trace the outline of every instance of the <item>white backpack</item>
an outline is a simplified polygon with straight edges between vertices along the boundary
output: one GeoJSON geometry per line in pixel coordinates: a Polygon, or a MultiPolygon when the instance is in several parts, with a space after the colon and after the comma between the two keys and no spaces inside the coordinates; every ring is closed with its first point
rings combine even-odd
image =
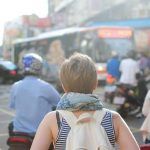
{"type": "Polygon", "coordinates": [[[106,114],[106,110],[104,109],[101,111],[95,111],[94,114],[88,113],[83,113],[77,118],[72,112],[61,110],[57,110],[66,121],[71,128],[68,134],[68,136],[66,142],[66,150],[114,150],[114,147],[112,147],[111,143],[110,143],[105,130],[101,125],[102,120],[105,114],[106,114]]]}

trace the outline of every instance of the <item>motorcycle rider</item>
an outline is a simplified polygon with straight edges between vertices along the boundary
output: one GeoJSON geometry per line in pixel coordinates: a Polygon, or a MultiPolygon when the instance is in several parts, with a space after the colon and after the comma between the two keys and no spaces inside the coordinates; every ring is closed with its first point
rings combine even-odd
{"type": "Polygon", "coordinates": [[[36,131],[41,121],[47,112],[53,111],[52,110],[54,106],[55,108],[60,98],[60,94],[56,91],[52,85],[40,79],[39,77],[41,73],[42,69],[43,62],[42,58],[38,55],[34,53],[30,53],[23,56],[22,62],[24,73],[25,78],[13,84],[12,87],[10,94],[10,108],[15,109],[15,113],[16,113],[12,123],[10,123],[9,128],[9,133],[11,134],[14,132],[21,132],[25,133],[34,134],[36,131]]]}
{"type": "Polygon", "coordinates": [[[120,63],[119,57],[116,51],[112,51],[111,55],[113,56],[107,61],[107,73],[113,77],[118,81],[120,77],[120,73],[121,74],[119,69],[120,63]]]}
{"type": "Polygon", "coordinates": [[[140,69],[138,63],[135,59],[135,52],[136,51],[132,50],[128,52],[126,57],[121,61],[119,69],[121,73],[121,76],[119,81],[121,85],[122,83],[123,88],[126,88],[122,91],[124,91],[124,96],[129,103],[135,106],[135,109],[130,112],[129,114],[132,115],[139,112],[140,108],[140,105],[136,98],[134,96],[134,90],[137,86],[137,83],[136,74],[140,72],[140,69]]]}
{"type": "Polygon", "coordinates": [[[133,87],[137,86],[137,83],[136,74],[140,72],[140,69],[138,63],[135,59],[135,51],[131,50],[133,51],[130,51],[128,52],[126,57],[123,59],[122,59],[120,64],[119,69],[121,73],[121,74],[119,82],[123,84],[129,85],[133,87]]]}

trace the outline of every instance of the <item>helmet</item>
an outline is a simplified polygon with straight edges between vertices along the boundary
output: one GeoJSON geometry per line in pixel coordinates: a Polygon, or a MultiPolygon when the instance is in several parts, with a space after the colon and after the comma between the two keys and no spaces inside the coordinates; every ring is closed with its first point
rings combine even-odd
{"type": "Polygon", "coordinates": [[[112,58],[113,57],[118,57],[118,53],[115,51],[111,51],[112,58]]]}
{"type": "Polygon", "coordinates": [[[127,57],[130,58],[134,59],[136,54],[134,50],[131,50],[127,52],[127,57]]]}
{"type": "Polygon", "coordinates": [[[22,60],[24,73],[32,74],[34,75],[38,75],[40,74],[42,69],[43,61],[42,57],[37,54],[33,53],[28,53],[30,54],[26,54],[23,58],[22,60]]]}

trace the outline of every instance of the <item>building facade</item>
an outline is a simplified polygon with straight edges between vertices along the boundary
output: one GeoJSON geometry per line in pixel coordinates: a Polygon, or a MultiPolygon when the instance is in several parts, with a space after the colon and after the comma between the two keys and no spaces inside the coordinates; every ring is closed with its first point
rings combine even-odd
{"type": "Polygon", "coordinates": [[[150,16],[150,1],[148,0],[143,0],[145,1],[139,0],[129,0],[131,1],[123,0],[114,0],[116,1],[108,0],[103,1],[101,0],[48,0],[50,1],[49,5],[49,14],[52,18],[53,24],[55,28],[67,27],[70,26],[81,25],[91,21],[97,22],[98,21],[104,21],[125,20],[130,19],[145,18],[149,18],[150,16]]]}
{"type": "Polygon", "coordinates": [[[32,14],[34,15],[24,15],[6,23],[4,28],[3,41],[3,50],[2,54],[5,59],[10,59],[11,55],[11,50],[13,41],[20,38],[24,38],[36,36],[43,32],[49,31],[51,28],[51,21],[49,17],[44,18],[40,18],[36,15],[32,14]]]}
{"type": "Polygon", "coordinates": [[[136,48],[139,51],[146,51],[150,52],[149,50],[150,44],[150,1],[148,0],[113,0],[115,1],[109,0],[50,0],[50,5],[49,16],[51,16],[53,26],[52,27],[53,29],[70,27],[71,26],[124,26],[128,26],[134,29],[134,37],[136,48]]]}

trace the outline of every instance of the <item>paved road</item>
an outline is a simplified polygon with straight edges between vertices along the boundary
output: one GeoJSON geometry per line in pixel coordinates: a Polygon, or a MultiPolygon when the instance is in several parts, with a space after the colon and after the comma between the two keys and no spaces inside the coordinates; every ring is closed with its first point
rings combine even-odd
{"type": "MultiPolygon", "coordinates": [[[[8,98],[10,90],[10,85],[1,85],[0,88],[0,150],[7,150],[8,148],[6,144],[6,141],[8,137],[8,133],[7,128],[8,124],[12,119],[14,115],[14,111],[8,109],[8,98]]],[[[139,129],[142,123],[144,118],[137,119],[129,117],[126,121],[130,128],[134,134],[136,138],[139,143],[142,143],[142,139],[139,132],[139,129]]],[[[103,97],[103,88],[99,88],[94,92],[97,94],[101,97],[103,97]]],[[[109,108],[114,109],[114,106],[105,103],[104,105],[109,108]]]]}
{"type": "Polygon", "coordinates": [[[10,89],[10,86],[8,85],[4,85],[6,86],[0,86],[0,150],[6,150],[8,149],[6,145],[6,140],[8,137],[7,127],[9,122],[11,121],[14,115],[14,112],[12,110],[8,109],[8,97],[10,89]]]}

